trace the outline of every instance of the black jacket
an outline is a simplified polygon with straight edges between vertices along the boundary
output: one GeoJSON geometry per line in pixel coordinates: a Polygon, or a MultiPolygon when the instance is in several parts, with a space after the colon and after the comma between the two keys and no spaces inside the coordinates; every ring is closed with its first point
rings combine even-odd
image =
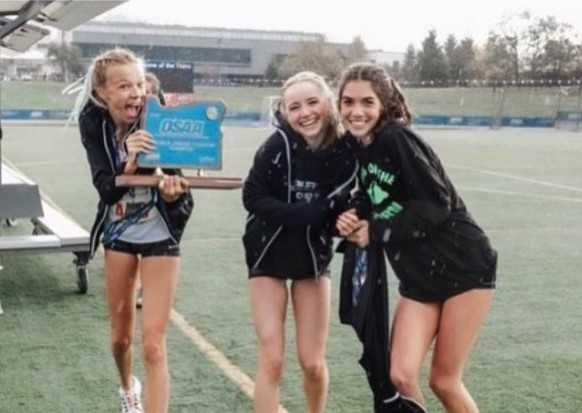
{"type": "Polygon", "coordinates": [[[365,249],[358,248],[355,244],[343,241],[341,250],[344,254],[344,258],[341,276],[339,314],[341,322],[353,327],[363,347],[363,352],[359,362],[365,372],[374,397],[374,413],[426,413],[423,407],[413,400],[400,395],[390,379],[389,317],[388,287],[386,266],[384,252],[379,244],[371,244],[365,249]]]}
{"type": "Polygon", "coordinates": [[[384,245],[392,267],[401,282],[401,294],[406,295],[408,287],[413,286],[420,301],[438,301],[471,288],[494,287],[497,256],[487,237],[471,216],[447,175],[437,155],[421,138],[408,128],[396,123],[389,123],[376,133],[374,141],[368,147],[363,147],[352,137],[347,137],[347,142],[355,151],[361,166],[359,174],[361,215],[370,218],[370,240],[384,245]]]}
{"type": "MultiPolygon", "coordinates": [[[[115,186],[115,177],[123,173],[125,163],[117,162],[118,155],[115,146],[115,126],[107,111],[90,102],[83,109],[79,118],[79,124],[81,139],[86,152],[92,176],[93,184],[98,191],[99,199],[97,215],[91,231],[90,244],[90,252],[92,257],[99,245],[105,222],[109,214],[109,208],[121,199],[128,189],[115,186]]],[[[194,205],[191,193],[187,192],[173,203],[164,202],[161,196],[157,197],[158,201],[156,205],[174,241],[179,242],[194,205]]],[[[140,169],[135,173],[152,174],[152,169],[140,169]]],[[[179,174],[180,170],[163,170],[168,174],[179,174]]]]}
{"type": "Polygon", "coordinates": [[[332,256],[332,235],[336,217],[345,207],[349,194],[355,183],[357,164],[352,153],[341,139],[328,147],[314,152],[309,150],[303,138],[298,136],[287,124],[283,123],[258,149],[243,188],[243,204],[249,213],[243,238],[248,269],[257,268],[273,243],[284,227],[305,227],[305,235],[299,242],[306,242],[310,256],[304,258],[313,264],[313,275],[318,276],[325,271],[332,256]],[[309,200],[294,200],[292,186],[306,178],[318,181],[318,198],[309,200]]]}

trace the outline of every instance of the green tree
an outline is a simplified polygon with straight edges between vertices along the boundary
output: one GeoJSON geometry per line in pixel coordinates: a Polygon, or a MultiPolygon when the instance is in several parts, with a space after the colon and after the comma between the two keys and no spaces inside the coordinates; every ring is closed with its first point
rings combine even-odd
{"type": "Polygon", "coordinates": [[[420,79],[426,81],[432,80],[437,81],[445,81],[447,78],[447,62],[441,46],[437,43],[437,34],[435,30],[431,30],[428,35],[424,40],[422,44],[422,49],[418,56],[419,71],[420,79]]]}
{"type": "Polygon", "coordinates": [[[519,64],[516,60],[515,49],[515,44],[510,42],[506,37],[490,31],[484,50],[483,61],[485,69],[485,77],[490,80],[501,80],[510,79],[514,76],[519,76],[519,64]]]}
{"type": "Polygon", "coordinates": [[[575,50],[575,46],[570,39],[572,36],[572,26],[568,24],[558,22],[555,17],[551,16],[537,19],[528,27],[527,36],[528,53],[526,59],[530,75],[535,78],[544,78],[548,77],[559,78],[565,75],[574,58],[575,50]]]}
{"type": "Polygon", "coordinates": [[[406,81],[413,82],[418,81],[419,77],[418,69],[417,54],[414,47],[411,43],[407,48],[404,58],[403,64],[401,68],[401,78],[406,81]]]}
{"type": "Polygon", "coordinates": [[[498,25],[498,31],[491,31],[486,46],[487,57],[486,61],[493,67],[487,67],[486,71],[489,78],[498,78],[498,76],[504,76],[502,79],[520,81],[523,64],[523,59],[526,54],[527,44],[527,28],[532,15],[527,11],[513,14],[501,21],[498,25]],[[504,60],[496,64],[494,58],[501,58],[504,60]]]}
{"type": "Polygon", "coordinates": [[[573,75],[576,64],[576,47],[569,39],[565,38],[563,39],[551,40],[546,43],[544,50],[544,56],[542,61],[545,76],[554,79],[559,79],[573,75]]]}
{"type": "Polygon", "coordinates": [[[287,55],[282,54],[278,54],[273,56],[265,72],[265,77],[271,80],[276,79],[280,79],[280,68],[283,63],[287,57],[287,55]]]}
{"type": "Polygon", "coordinates": [[[451,81],[457,81],[475,78],[476,58],[473,39],[469,38],[466,38],[459,42],[454,35],[449,35],[444,46],[444,50],[448,65],[448,76],[451,81]]]}
{"type": "Polygon", "coordinates": [[[581,78],[582,76],[582,41],[581,43],[574,46],[573,60],[571,64],[572,68],[570,72],[570,76],[577,78],[581,78]]]}
{"type": "Polygon", "coordinates": [[[390,76],[397,80],[399,80],[403,79],[401,63],[397,60],[395,60],[391,65],[387,64],[385,66],[386,71],[390,74],[390,76]]]}
{"type": "Polygon", "coordinates": [[[458,69],[458,80],[469,80],[478,77],[478,68],[476,48],[473,39],[467,37],[462,40],[458,46],[456,54],[458,69]]]}
{"type": "Polygon", "coordinates": [[[452,34],[447,37],[444,46],[444,51],[447,63],[448,69],[448,78],[451,80],[458,80],[461,71],[459,59],[458,48],[458,44],[455,36],[452,34]]]}
{"type": "Polygon", "coordinates": [[[303,42],[296,51],[288,55],[279,69],[279,75],[283,78],[287,78],[300,71],[306,70],[310,70],[320,74],[330,80],[338,77],[344,66],[345,61],[345,57],[340,54],[336,47],[328,43],[323,40],[315,42],[303,42]]]}
{"type": "Polygon", "coordinates": [[[356,62],[366,61],[368,57],[368,52],[364,42],[363,41],[360,36],[356,36],[352,41],[349,46],[346,53],[345,58],[345,65],[350,64],[356,62]]]}
{"type": "Polygon", "coordinates": [[[79,48],[64,42],[52,42],[47,45],[47,59],[59,67],[64,80],[67,84],[71,79],[71,75],[78,77],[81,76],[85,73],[85,68],[82,62],[81,55],[79,48]]]}

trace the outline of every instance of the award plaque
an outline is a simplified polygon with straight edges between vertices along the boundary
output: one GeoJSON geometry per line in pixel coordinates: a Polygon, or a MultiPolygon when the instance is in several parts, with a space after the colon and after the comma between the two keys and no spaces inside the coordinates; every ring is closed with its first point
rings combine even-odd
{"type": "Polygon", "coordinates": [[[140,154],[138,161],[139,167],[149,167],[199,169],[220,170],[222,165],[222,137],[221,124],[226,110],[223,101],[204,101],[172,107],[161,106],[157,98],[149,97],[146,104],[144,123],[144,128],[155,140],[155,150],[147,154],[140,154]]]}
{"type": "MultiPolygon", "coordinates": [[[[139,155],[137,162],[139,167],[154,168],[220,170],[222,166],[222,135],[221,124],[224,118],[226,109],[223,101],[203,101],[170,107],[161,106],[157,98],[147,97],[144,120],[144,129],[153,137],[155,144],[155,149],[150,153],[139,155]]],[[[186,176],[190,187],[205,189],[234,189],[243,187],[241,178],[213,176],[186,176]]],[[[157,186],[162,177],[155,175],[121,175],[116,178],[116,187],[157,186]]]]}

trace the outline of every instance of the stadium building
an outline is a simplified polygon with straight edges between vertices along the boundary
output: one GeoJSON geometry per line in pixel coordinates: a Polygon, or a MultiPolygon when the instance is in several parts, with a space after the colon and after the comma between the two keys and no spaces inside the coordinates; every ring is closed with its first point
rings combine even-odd
{"type": "Polygon", "coordinates": [[[324,40],[324,36],[320,33],[228,29],[159,25],[136,23],[90,22],[80,26],[71,33],[70,41],[81,49],[82,58],[91,59],[102,51],[117,46],[129,48],[148,61],[173,62],[192,65],[195,79],[222,79],[236,82],[238,80],[263,79],[271,62],[282,61],[287,55],[295,50],[301,42],[311,42],[324,40]]]}
{"type": "MultiPolygon", "coordinates": [[[[179,69],[164,80],[165,90],[171,92],[172,84],[181,85],[196,83],[243,83],[264,82],[270,63],[279,64],[304,42],[316,42],[326,40],[322,33],[290,31],[276,31],[159,25],[143,23],[101,21],[90,21],[68,32],[53,33],[27,53],[15,53],[5,54],[0,65],[0,76],[15,79],[41,79],[58,75],[59,69],[45,58],[47,45],[51,42],[62,41],[78,46],[82,57],[87,64],[102,51],[118,46],[129,48],[145,59],[149,69],[159,74],[161,69],[182,68],[182,76],[190,76],[191,80],[180,76],[179,69]]],[[[391,65],[396,60],[403,60],[405,54],[371,50],[369,59],[378,63],[391,65]]],[[[341,51],[348,51],[349,43],[333,43],[341,51]]]]}

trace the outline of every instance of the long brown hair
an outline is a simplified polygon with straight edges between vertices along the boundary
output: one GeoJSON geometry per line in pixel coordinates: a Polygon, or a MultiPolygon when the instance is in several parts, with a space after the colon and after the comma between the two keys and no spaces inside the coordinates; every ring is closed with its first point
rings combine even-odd
{"type": "Polygon", "coordinates": [[[341,105],[342,95],[347,84],[351,81],[366,81],[370,83],[372,89],[379,99],[382,106],[382,110],[378,124],[375,130],[379,129],[390,121],[397,121],[409,126],[412,121],[412,114],[406,99],[398,83],[393,79],[389,75],[382,66],[370,63],[354,63],[346,68],[341,76],[338,88],[338,105],[341,105]]]}

